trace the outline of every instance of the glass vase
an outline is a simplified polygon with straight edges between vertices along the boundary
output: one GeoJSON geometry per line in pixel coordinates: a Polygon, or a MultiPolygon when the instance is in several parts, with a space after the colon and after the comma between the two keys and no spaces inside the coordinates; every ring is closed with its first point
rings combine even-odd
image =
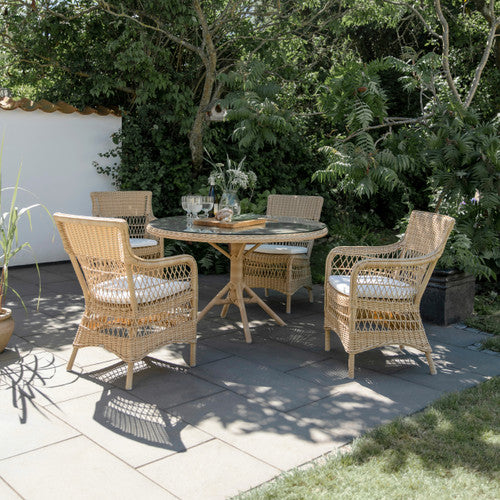
{"type": "Polygon", "coordinates": [[[241,211],[240,201],[237,195],[237,191],[231,190],[229,191],[224,191],[220,199],[219,205],[219,209],[226,208],[231,208],[234,216],[240,215],[241,211]]]}

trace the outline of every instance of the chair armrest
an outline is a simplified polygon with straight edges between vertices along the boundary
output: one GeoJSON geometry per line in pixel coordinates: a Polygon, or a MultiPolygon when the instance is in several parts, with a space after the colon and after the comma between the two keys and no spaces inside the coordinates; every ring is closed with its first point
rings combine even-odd
{"type": "MultiPolygon", "coordinates": [[[[371,287],[376,289],[380,299],[385,301],[389,299],[414,301],[416,297],[420,298],[424,291],[437,259],[437,255],[429,254],[423,257],[402,259],[392,258],[370,258],[359,261],[353,266],[350,278],[350,296],[352,302],[369,298],[364,294],[359,293],[360,286],[365,290],[371,287]]],[[[377,300],[377,297],[370,297],[369,300],[377,300]]]]}
{"type": "Polygon", "coordinates": [[[381,246],[342,246],[333,248],[329,253],[326,260],[325,269],[325,282],[327,277],[333,274],[342,275],[346,275],[351,274],[352,268],[358,261],[370,258],[385,257],[397,257],[401,246],[401,240],[393,244],[381,246]]]}
{"type": "Polygon", "coordinates": [[[153,259],[146,259],[132,254],[134,261],[134,266],[139,266],[148,269],[146,268],[170,267],[178,265],[187,265],[193,267],[197,269],[197,265],[196,260],[191,255],[183,254],[153,259]]]}

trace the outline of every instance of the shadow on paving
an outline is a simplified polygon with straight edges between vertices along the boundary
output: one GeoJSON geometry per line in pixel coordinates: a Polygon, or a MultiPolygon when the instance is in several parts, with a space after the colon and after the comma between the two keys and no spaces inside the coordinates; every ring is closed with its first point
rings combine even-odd
{"type": "MultiPolygon", "coordinates": [[[[186,425],[191,424],[216,437],[222,437],[219,429],[227,429],[227,440],[231,442],[230,434],[235,434],[237,442],[245,435],[249,438],[257,441],[265,436],[272,441],[286,435],[296,441],[301,441],[307,445],[318,443],[324,445],[324,449],[309,458],[330,450],[334,445],[332,436],[312,423],[300,422],[288,415],[247,399],[235,393],[213,385],[210,393],[191,400],[189,396],[177,406],[169,407],[171,403],[164,390],[170,377],[179,377],[179,387],[182,388],[182,377],[193,378],[189,369],[147,357],[134,368],[134,377],[137,381],[132,391],[124,391],[120,389],[104,390],[95,406],[94,420],[114,432],[134,440],[154,446],[180,451],[184,449],[180,434],[186,425]],[[197,418],[185,412],[187,407],[201,412],[197,418]],[[211,423],[220,428],[211,428],[211,423]]],[[[101,383],[123,387],[125,380],[127,368],[125,363],[120,362],[112,366],[85,373],[82,377],[101,383]]],[[[207,383],[200,379],[200,383],[207,383]]]]}
{"type": "MultiPolygon", "coordinates": [[[[39,312],[34,311],[36,296],[27,297],[28,315],[20,308],[15,309],[19,344],[15,350],[0,356],[0,380],[2,387],[11,390],[13,407],[18,410],[21,423],[26,421],[29,408],[54,403],[50,389],[58,384],[70,386],[70,390],[64,393],[59,389],[60,408],[72,406],[74,412],[91,404],[88,417],[113,433],[144,444],[177,452],[189,448],[181,433],[190,425],[247,453],[283,470],[302,464],[350,441],[364,432],[396,417],[418,411],[445,391],[454,389],[449,383],[464,366],[468,369],[456,385],[477,383],[472,371],[484,364],[483,355],[455,346],[439,346],[435,359],[438,370],[435,387],[429,383],[428,366],[423,355],[394,348],[377,349],[356,355],[356,379],[347,379],[347,356],[336,335],[332,335],[332,351],[325,354],[321,287],[315,287],[315,300],[311,305],[307,301],[307,294],[297,295],[292,302],[292,315],[285,314],[283,296],[273,293],[265,300],[289,325],[279,328],[255,303],[248,306],[254,344],[245,344],[238,311],[233,306],[226,319],[219,318],[220,308],[215,308],[197,325],[200,334],[198,366],[192,369],[187,367],[188,349],[177,346],[170,348],[165,360],[149,356],[134,366],[134,387],[132,391],[123,391],[127,368],[125,363],[99,359],[82,362],[86,373],[65,373],[65,365],[84,305],[81,293],[75,293],[76,279],[66,266],[52,266],[41,273],[46,279],[39,312]],[[71,385],[80,378],[103,389],[91,392],[87,387],[77,388],[71,385]]],[[[227,280],[227,276],[219,276],[212,281],[203,275],[200,279],[200,304],[207,301],[227,280]]],[[[18,273],[18,282],[31,292],[32,271],[26,270],[18,273]]],[[[445,440],[448,431],[436,425],[445,440]]],[[[402,449],[398,460],[405,460],[406,451],[402,449]]],[[[483,442],[487,454],[492,451],[483,442]]]]}
{"type": "Polygon", "coordinates": [[[28,422],[28,411],[30,407],[37,412],[40,405],[40,401],[47,403],[53,403],[50,397],[44,389],[48,382],[55,377],[57,366],[56,358],[49,353],[32,351],[30,350],[21,352],[16,346],[13,350],[5,351],[0,356],[0,390],[10,391],[11,397],[12,407],[18,410],[19,423],[24,424],[28,422]]]}

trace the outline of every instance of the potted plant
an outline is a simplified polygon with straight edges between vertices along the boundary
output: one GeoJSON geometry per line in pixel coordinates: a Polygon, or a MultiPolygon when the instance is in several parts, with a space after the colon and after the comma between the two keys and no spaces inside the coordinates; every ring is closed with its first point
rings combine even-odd
{"type": "MultiPolygon", "coordinates": [[[[22,299],[15,289],[9,286],[9,265],[10,261],[17,253],[26,248],[32,249],[29,242],[19,242],[18,237],[18,225],[20,220],[25,217],[28,217],[31,226],[31,210],[37,207],[41,207],[45,209],[50,216],[48,210],[41,204],[37,203],[21,208],[16,206],[17,195],[19,191],[29,192],[19,186],[21,167],[19,170],[15,185],[11,187],[2,187],[1,168],[1,153],[3,149],[3,141],[0,150],[0,262],[1,269],[0,280],[0,353],[3,352],[11,337],[14,329],[14,321],[12,317],[12,311],[4,306],[5,294],[9,288],[21,301],[24,307],[22,299]],[[2,203],[4,196],[7,191],[11,191],[12,197],[8,211],[3,210],[2,203]]],[[[36,267],[39,276],[38,265],[36,267]]]]}
{"type": "Polygon", "coordinates": [[[475,285],[475,276],[469,272],[465,272],[464,267],[472,271],[470,263],[477,257],[470,250],[467,240],[462,233],[451,235],[449,243],[430,279],[421,301],[421,314],[423,319],[439,325],[446,326],[450,324],[462,321],[471,315],[474,307],[475,285]],[[462,259],[465,255],[462,251],[469,255],[470,259],[466,265],[462,259]],[[460,252],[457,256],[457,246],[460,252]]]}
{"type": "Polygon", "coordinates": [[[451,213],[456,219],[455,229],[452,233],[432,275],[421,302],[421,312],[424,319],[440,325],[447,325],[462,321],[472,315],[474,306],[475,287],[475,278],[492,279],[496,278],[494,271],[488,264],[488,257],[494,257],[498,249],[497,237],[485,226],[484,222],[478,215],[480,208],[479,194],[468,201],[461,201],[458,205],[458,209],[447,207],[447,213],[451,213]]]}
{"type": "Polygon", "coordinates": [[[422,317],[444,325],[463,320],[473,312],[475,285],[474,278],[495,280],[500,261],[500,195],[500,178],[498,174],[500,167],[500,139],[498,135],[498,117],[487,123],[481,123],[473,111],[458,110],[445,109],[440,118],[429,129],[428,147],[424,152],[424,159],[432,168],[430,183],[435,201],[434,210],[453,216],[456,220],[455,228],[448,241],[445,251],[437,264],[421,303],[422,317]]]}

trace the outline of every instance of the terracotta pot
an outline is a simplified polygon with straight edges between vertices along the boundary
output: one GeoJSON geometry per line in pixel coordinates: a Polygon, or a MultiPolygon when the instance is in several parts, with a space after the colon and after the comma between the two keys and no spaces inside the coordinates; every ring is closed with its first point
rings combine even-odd
{"type": "Polygon", "coordinates": [[[14,320],[12,317],[12,312],[9,308],[4,308],[0,310],[0,353],[3,352],[9,341],[11,337],[14,330],[14,320]]]}

